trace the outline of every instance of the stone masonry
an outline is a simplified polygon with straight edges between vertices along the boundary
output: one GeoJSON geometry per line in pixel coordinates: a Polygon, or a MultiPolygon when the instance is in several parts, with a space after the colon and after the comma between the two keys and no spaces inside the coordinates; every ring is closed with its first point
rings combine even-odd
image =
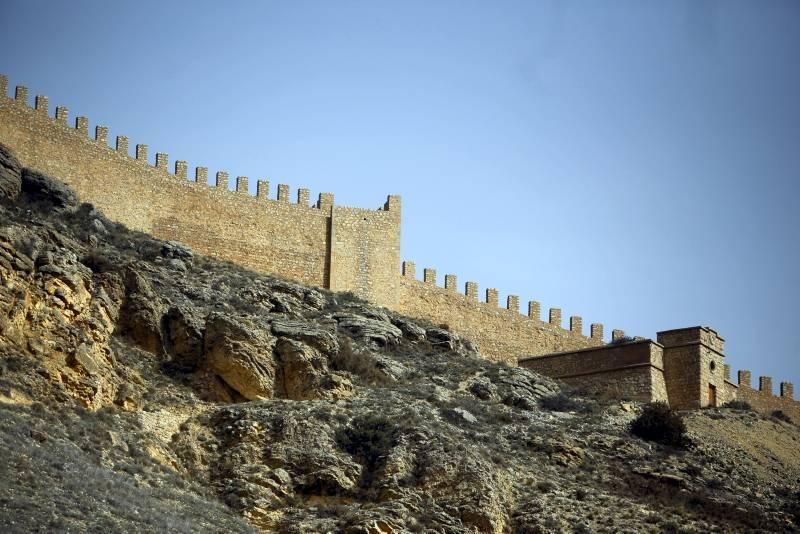
{"type": "Polygon", "coordinates": [[[771,377],[760,377],[758,390],[752,388],[750,371],[740,370],[738,384],[731,383],[730,368],[725,362],[724,339],[709,327],[698,326],[693,327],[657,332],[657,341],[646,339],[627,340],[621,335],[609,344],[589,349],[566,351],[519,359],[519,365],[561,380],[579,387],[635,400],[648,401],[667,401],[672,407],[680,409],[695,409],[713,406],[721,406],[732,400],[744,400],[758,410],[770,413],[776,410],[783,411],[795,420],[800,420],[800,404],[793,399],[793,383],[781,382],[779,395],[773,394],[771,377]]]}
{"type": "MultiPolygon", "coordinates": [[[[108,127],[96,125],[94,139],[89,137],[89,118],[80,116],[70,128],[65,107],[57,106],[55,118],[48,116],[45,96],[36,97],[37,109],[29,107],[27,88],[19,86],[11,99],[4,90],[0,96],[0,141],[11,148],[23,165],[63,180],[75,188],[83,200],[95,204],[110,217],[159,238],[185,242],[203,254],[235,262],[258,271],[271,273],[320,287],[352,291],[381,305],[395,307],[397,302],[400,217],[400,198],[392,195],[379,211],[336,206],[330,193],[321,193],[319,202],[309,207],[308,190],[300,189],[297,204],[288,201],[289,185],[278,185],[279,200],[266,199],[266,188],[259,182],[259,197],[247,195],[247,181],[244,176],[237,179],[237,194],[228,190],[228,171],[216,172],[216,187],[208,187],[208,168],[196,167],[194,182],[188,179],[188,163],[182,160],[176,162],[174,175],[169,169],[169,156],[158,151],[152,164],[150,147],[143,143],[136,144],[134,158],[129,153],[128,137],[117,135],[114,149],[108,146],[108,127]]],[[[7,77],[0,76],[1,84],[7,88],[7,77]]]]}
{"type": "Polygon", "coordinates": [[[608,395],[642,401],[668,401],[668,395],[664,372],[663,346],[650,340],[639,340],[547,355],[519,359],[519,365],[532,370],[564,381],[577,387],[608,395]]]}

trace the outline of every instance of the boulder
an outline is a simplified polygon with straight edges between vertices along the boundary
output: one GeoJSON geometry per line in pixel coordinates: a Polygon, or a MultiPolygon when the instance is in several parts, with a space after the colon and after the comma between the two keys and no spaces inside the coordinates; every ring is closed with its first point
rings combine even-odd
{"type": "Polygon", "coordinates": [[[433,346],[439,349],[453,351],[464,357],[472,357],[481,358],[480,353],[470,340],[461,337],[443,328],[434,327],[426,329],[426,337],[433,346]]]}
{"type": "Polygon", "coordinates": [[[109,232],[106,227],[100,219],[94,218],[90,223],[90,229],[96,233],[101,234],[105,234],[109,232]]]}
{"type": "Polygon", "coordinates": [[[273,280],[270,284],[270,289],[276,293],[283,293],[291,296],[300,301],[302,301],[306,292],[306,288],[297,284],[283,280],[273,280]]]}
{"type": "Polygon", "coordinates": [[[327,300],[323,294],[318,291],[311,289],[307,289],[303,299],[303,302],[311,308],[318,310],[324,308],[327,303],[327,300]]]}
{"type": "Polygon", "coordinates": [[[428,328],[426,331],[426,336],[428,340],[433,346],[447,350],[452,350],[455,348],[454,337],[449,331],[442,328],[428,328]]]}
{"type": "Polygon", "coordinates": [[[497,399],[497,389],[490,379],[484,376],[480,376],[473,380],[468,387],[469,391],[476,397],[482,400],[488,401],[497,399]]]}
{"type": "Polygon", "coordinates": [[[269,332],[245,320],[237,319],[218,313],[213,313],[207,318],[204,345],[205,361],[210,370],[218,376],[230,387],[248,400],[267,399],[275,396],[276,363],[273,352],[276,340],[269,332]]]}
{"type": "Polygon", "coordinates": [[[402,336],[402,331],[387,320],[385,321],[366,317],[352,313],[337,313],[332,316],[337,320],[339,329],[347,333],[352,337],[356,339],[364,339],[372,342],[381,347],[397,344],[402,336]]]}
{"type": "Polygon", "coordinates": [[[474,424],[478,422],[478,420],[473,414],[466,410],[458,407],[451,410],[452,416],[457,420],[462,420],[468,423],[474,424]]]}
{"type": "Polygon", "coordinates": [[[294,296],[289,294],[277,293],[270,296],[268,305],[270,306],[273,313],[290,314],[296,314],[301,308],[301,301],[294,296]]]}
{"type": "Polygon", "coordinates": [[[425,329],[419,326],[410,320],[402,318],[394,318],[391,322],[401,330],[404,337],[412,341],[418,341],[424,339],[426,334],[425,329]]]}
{"type": "Polygon", "coordinates": [[[339,345],[335,334],[318,326],[317,324],[303,321],[281,320],[274,320],[271,326],[272,333],[277,336],[285,337],[304,342],[318,350],[323,354],[336,354],[339,350],[339,345]]]}
{"type": "Polygon", "coordinates": [[[331,399],[347,398],[353,395],[353,386],[349,380],[330,371],[327,364],[327,358],[305,343],[287,338],[279,338],[275,350],[278,356],[282,380],[281,385],[282,393],[287,399],[299,400],[320,399],[324,398],[331,399]]]}
{"type": "MultiPolygon", "coordinates": [[[[493,399],[495,392],[505,405],[527,410],[538,410],[539,400],[544,397],[548,397],[558,393],[560,389],[554,380],[518,367],[495,367],[487,369],[484,378],[490,381],[493,399]]],[[[470,388],[471,392],[477,396],[479,395],[470,388]]],[[[481,386],[476,386],[480,392],[481,386]]]]}
{"type": "Polygon", "coordinates": [[[185,261],[191,261],[194,255],[192,250],[185,244],[175,241],[165,241],[162,245],[160,253],[163,258],[174,259],[185,261]]]}

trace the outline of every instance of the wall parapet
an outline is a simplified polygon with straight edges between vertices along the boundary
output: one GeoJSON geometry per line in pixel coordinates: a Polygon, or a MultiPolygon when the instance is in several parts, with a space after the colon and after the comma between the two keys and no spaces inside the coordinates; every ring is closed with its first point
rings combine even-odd
{"type": "Polygon", "coordinates": [[[795,421],[800,420],[800,402],[794,399],[793,383],[789,382],[780,382],[778,394],[773,393],[772,382],[772,377],[766,376],[759,376],[758,388],[753,388],[751,383],[752,377],[751,370],[738,370],[738,384],[729,384],[730,389],[735,392],[735,399],[748,403],[753,408],[763,413],[770,414],[776,411],[781,411],[795,421]]]}
{"type": "MultiPolygon", "coordinates": [[[[793,383],[783,381],[779,383],[779,388],[778,395],[775,395],[773,389],[773,378],[769,376],[759,376],[758,390],[752,387],[752,373],[748,370],[739,370],[737,374],[737,384],[739,388],[747,388],[765,395],[793,399],[793,383]]],[[[725,378],[730,379],[730,366],[725,365],[725,378]]]]}
{"type": "Polygon", "coordinates": [[[600,391],[644,402],[659,401],[668,401],[664,375],[663,346],[647,338],[626,343],[612,344],[522,358],[518,361],[520,366],[589,390],[600,391]]]}
{"type": "MultiPolygon", "coordinates": [[[[13,99],[8,97],[8,76],[0,73],[0,99],[12,100],[49,118],[49,98],[44,95],[35,95],[33,108],[29,107],[29,90],[27,86],[21,85],[15,86],[13,99]]],[[[188,180],[188,172],[183,172],[184,166],[176,167],[174,173],[168,170],[168,157],[166,153],[158,152],[152,166],[164,170],[168,174],[177,178],[203,185],[207,184],[208,169],[204,167],[196,167],[194,180],[188,180]]],[[[297,205],[311,209],[330,210],[333,205],[333,193],[320,193],[320,201],[310,204],[310,189],[300,187],[298,191],[297,205]]],[[[116,135],[115,148],[108,147],[109,126],[95,125],[95,141],[114,151],[128,155],[129,145],[128,136],[116,135]]],[[[268,181],[264,181],[266,187],[258,188],[257,197],[268,200],[289,202],[289,185],[280,185],[275,199],[268,199],[268,181]]],[[[85,116],[77,116],[73,130],[78,134],[89,137],[89,119],[85,116]]],[[[400,200],[399,195],[388,195],[386,203],[377,210],[381,211],[400,211],[400,200]]],[[[135,159],[147,163],[149,155],[149,144],[139,143],[135,145],[135,159]]],[[[69,117],[69,108],[61,105],[55,107],[55,113],[51,120],[66,124],[69,117]]],[[[237,186],[232,193],[249,193],[237,179],[237,186]]],[[[222,190],[227,189],[222,182],[217,185],[222,190]]],[[[184,164],[188,170],[188,163],[184,160],[179,160],[184,164]]],[[[223,173],[227,175],[226,171],[218,171],[216,175],[223,173]]]]}
{"type": "Polygon", "coordinates": [[[14,99],[8,96],[8,77],[0,74],[0,141],[14,151],[22,165],[61,179],[74,188],[84,201],[94,204],[109,216],[136,230],[147,232],[158,238],[183,241],[200,253],[238,263],[247,268],[288,278],[314,286],[351,291],[380,305],[391,305],[396,301],[396,270],[399,263],[400,196],[390,194],[378,209],[353,208],[334,205],[332,193],[320,193],[320,201],[311,205],[309,189],[298,187],[297,203],[288,201],[288,185],[279,187],[279,199],[269,199],[267,183],[260,181],[257,195],[251,195],[243,176],[238,178],[235,191],[228,189],[228,171],[214,171],[218,180],[209,188],[208,167],[196,166],[193,179],[189,179],[189,161],[177,158],[173,168],[165,151],[156,151],[152,161],[149,144],[133,141],[103,125],[91,124],[86,116],[78,115],[71,125],[68,108],[58,105],[51,117],[51,104],[45,95],[37,95],[33,104],[29,102],[27,86],[14,87],[14,99]],[[109,133],[114,133],[115,146],[109,146],[109,133]],[[135,146],[134,155],[129,154],[130,146],[135,146]]]}
{"type": "MultiPolygon", "coordinates": [[[[501,306],[499,290],[491,287],[484,290],[484,297],[482,301],[479,296],[479,283],[472,281],[467,281],[464,285],[463,292],[459,292],[457,284],[457,276],[453,274],[445,274],[443,287],[438,285],[437,274],[437,269],[430,267],[425,267],[422,271],[422,280],[417,280],[416,265],[414,261],[406,260],[401,263],[401,278],[410,279],[449,293],[455,294],[489,308],[495,308],[521,318],[543,324],[549,324],[563,331],[596,342],[603,343],[604,326],[600,323],[592,323],[589,336],[584,335],[582,317],[577,315],[570,316],[568,328],[562,328],[561,308],[550,308],[547,322],[541,321],[541,302],[533,300],[528,301],[527,315],[523,315],[520,311],[520,299],[518,295],[512,294],[506,294],[505,306],[501,306]]],[[[614,330],[615,335],[623,331],[614,330]]]]}

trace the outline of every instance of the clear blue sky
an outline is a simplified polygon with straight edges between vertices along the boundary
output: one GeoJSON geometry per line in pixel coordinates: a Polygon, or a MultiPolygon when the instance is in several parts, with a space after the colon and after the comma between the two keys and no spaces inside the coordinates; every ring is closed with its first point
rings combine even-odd
{"type": "Polygon", "coordinates": [[[658,330],[701,324],[715,327],[727,340],[728,364],[800,386],[799,282],[800,238],[800,3],[795,1],[551,2],[151,2],[4,0],[0,22],[0,71],[22,84],[81,115],[137,142],[195,165],[293,186],[335,193],[338,204],[375,208],[392,192],[403,197],[402,257],[459,277],[460,286],[467,280],[508,293],[552,307],[594,322],[650,338],[658,330]]]}

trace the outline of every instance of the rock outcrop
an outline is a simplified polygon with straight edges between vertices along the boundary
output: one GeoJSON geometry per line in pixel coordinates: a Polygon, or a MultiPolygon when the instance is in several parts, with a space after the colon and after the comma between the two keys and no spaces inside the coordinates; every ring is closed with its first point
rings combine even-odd
{"type": "Polygon", "coordinates": [[[13,201],[17,199],[21,190],[21,175],[22,169],[18,161],[12,152],[4,145],[0,145],[0,201],[13,201]]]}

